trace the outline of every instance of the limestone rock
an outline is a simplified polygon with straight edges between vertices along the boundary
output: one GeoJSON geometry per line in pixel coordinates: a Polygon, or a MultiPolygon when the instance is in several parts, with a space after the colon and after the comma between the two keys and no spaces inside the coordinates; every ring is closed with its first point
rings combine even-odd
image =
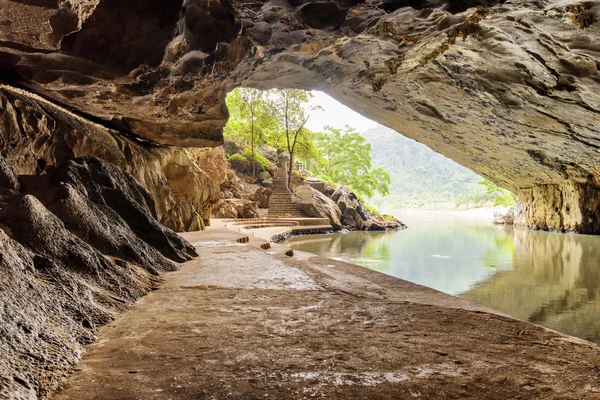
{"type": "Polygon", "coordinates": [[[514,225],[515,219],[515,207],[512,207],[505,212],[495,216],[493,220],[494,225],[495,224],[502,225],[514,225]]]}
{"type": "Polygon", "coordinates": [[[196,255],[194,248],[174,232],[160,224],[156,219],[156,214],[153,197],[145,188],[135,181],[133,177],[114,165],[94,158],[84,157],[63,163],[49,179],[63,183],[70,183],[83,190],[85,195],[94,201],[109,206],[123,219],[135,234],[167,257],[180,262],[185,261],[196,255]]]}
{"type": "Polygon", "coordinates": [[[269,204],[270,198],[273,192],[271,189],[267,188],[258,188],[253,196],[251,200],[252,200],[258,203],[258,207],[261,208],[269,208],[269,204]]]}
{"type": "Polygon", "coordinates": [[[218,198],[219,188],[180,148],[150,145],[147,141],[132,140],[113,130],[84,119],[33,94],[21,90],[0,85],[0,116],[0,129],[3,133],[0,140],[5,156],[18,173],[34,175],[44,174],[64,161],[77,157],[92,156],[106,160],[129,172],[150,191],[155,201],[158,219],[164,224],[177,231],[201,229],[204,224],[201,216],[218,198]]]}
{"type": "Polygon", "coordinates": [[[325,218],[329,220],[332,227],[336,230],[341,229],[342,225],[341,212],[336,203],[320,192],[307,185],[299,185],[294,191],[295,200],[300,206],[302,212],[308,217],[321,218],[325,218]]]}
{"type": "MultiPolygon", "coordinates": [[[[572,187],[581,187],[577,194],[596,192],[600,186],[597,160],[599,108],[599,69],[600,8],[594,2],[544,1],[405,1],[371,0],[357,3],[337,1],[295,1],[289,8],[268,4],[258,8],[252,3],[219,0],[206,4],[193,0],[169,3],[135,0],[122,7],[107,0],[74,0],[67,2],[35,0],[44,7],[32,7],[29,1],[0,2],[0,15],[9,15],[0,33],[0,72],[4,81],[24,87],[122,133],[156,143],[192,147],[216,146],[222,143],[222,129],[228,117],[224,102],[227,91],[241,85],[264,89],[276,87],[319,88],[359,112],[422,143],[518,194],[522,203],[530,209],[518,223],[549,228],[562,228],[561,220],[570,221],[566,229],[593,227],[585,218],[597,219],[598,211],[583,198],[570,198],[582,219],[564,213],[560,204],[548,204],[548,209],[559,207],[558,213],[535,212],[531,192],[539,199],[557,200],[553,193],[568,193],[572,187]]],[[[43,114],[31,114],[29,126],[44,121],[43,114]]]]}
{"type": "Polygon", "coordinates": [[[216,204],[212,211],[212,215],[217,218],[225,218],[229,219],[244,218],[259,218],[260,214],[258,211],[258,204],[257,202],[244,199],[221,199],[216,204]]]}
{"type": "Polygon", "coordinates": [[[0,153],[0,189],[4,189],[10,191],[19,191],[21,187],[21,183],[19,179],[18,175],[13,168],[4,158],[0,153]]]}
{"type": "Polygon", "coordinates": [[[339,185],[331,197],[341,212],[341,221],[343,226],[349,229],[356,230],[376,230],[399,229],[404,229],[407,227],[403,223],[393,218],[387,219],[371,214],[364,206],[356,194],[346,187],[339,185]]]}
{"type": "Polygon", "coordinates": [[[272,179],[267,179],[263,181],[260,184],[266,188],[271,189],[273,189],[274,185],[274,183],[272,179]]]}
{"type": "Polygon", "coordinates": [[[213,183],[220,185],[227,179],[227,169],[229,168],[229,164],[225,155],[225,151],[222,145],[214,148],[188,149],[192,157],[196,162],[202,171],[206,173],[213,183]]]}
{"type": "Polygon", "coordinates": [[[257,177],[260,182],[267,180],[272,180],[272,178],[271,174],[267,171],[261,171],[258,175],[257,177]]]}
{"type": "Polygon", "coordinates": [[[341,212],[341,218],[342,224],[350,229],[362,230],[366,228],[365,222],[369,219],[369,213],[364,207],[356,195],[346,187],[339,185],[331,197],[341,212]]]}
{"type": "MultiPolygon", "coordinates": [[[[177,262],[189,259],[196,254],[193,247],[172,231],[158,223],[152,195],[131,176],[113,164],[90,157],[68,161],[42,175],[20,176],[21,192],[12,191],[0,210],[0,332],[0,398],[46,398],[81,356],[82,346],[95,340],[97,327],[110,321],[120,312],[156,285],[156,273],[178,269],[177,262]]],[[[11,165],[3,161],[9,171],[11,165]]]]}

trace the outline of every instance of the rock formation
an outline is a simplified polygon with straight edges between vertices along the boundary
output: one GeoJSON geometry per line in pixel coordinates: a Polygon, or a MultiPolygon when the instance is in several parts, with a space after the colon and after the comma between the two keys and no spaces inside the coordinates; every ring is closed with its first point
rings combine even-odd
{"type": "Polygon", "coordinates": [[[340,230],[342,227],[350,230],[374,230],[378,231],[392,229],[405,229],[406,225],[392,217],[387,218],[375,215],[366,209],[359,198],[350,190],[342,185],[338,185],[335,191],[329,196],[315,189],[306,183],[297,187],[294,191],[294,197],[304,214],[309,217],[328,219],[334,230],[340,230]]]}
{"type": "MultiPolygon", "coordinates": [[[[261,88],[292,87],[323,90],[359,112],[425,144],[516,193],[524,206],[516,221],[524,225],[589,232],[600,232],[600,217],[594,199],[598,198],[599,99],[600,7],[595,1],[455,0],[389,1],[247,2],[185,0],[166,2],[136,0],[124,6],[114,0],[73,0],[69,2],[26,0],[0,2],[0,75],[6,83],[25,88],[84,117],[131,137],[169,145],[202,147],[222,143],[221,130],[228,117],[223,98],[232,87],[243,85],[261,88]]],[[[31,124],[43,123],[43,113],[31,115],[31,124]]]]}
{"type": "Polygon", "coordinates": [[[0,181],[2,196],[0,200],[0,382],[0,398],[31,399],[48,395],[80,357],[83,345],[94,340],[97,327],[111,321],[115,315],[156,285],[159,273],[178,269],[178,263],[197,255],[193,247],[174,232],[159,223],[153,197],[136,179],[115,165],[92,157],[77,158],[64,162],[41,176],[18,176],[4,158],[0,157],[0,181]]]}
{"type": "Polygon", "coordinates": [[[20,174],[43,174],[63,161],[83,156],[93,156],[109,161],[130,173],[150,191],[156,201],[158,220],[176,231],[201,229],[204,225],[202,217],[218,198],[218,187],[181,148],[156,144],[129,136],[91,121],[30,93],[0,84],[0,144],[4,155],[20,174]]]}
{"type": "MultiPolygon", "coordinates": [[[[196,254],[192,248],[160,223],[178,231],[202,228],[219,196],[219,167],[205,173],[181,147],[206,147],[222,144],[222,129],[228,117],[224,99],[229,89],[245,85],[259,88],[288,87],[323,90],[366,116],[419,141],[516,193],[521,201],[514,220],[520,225],[600,234],[600,71],[600,6],[597,1],[545,0],[483,0],[347,1],[343,0],[242,2],[225,0],[130,0],[0,0],[0,144],[5,161],[0,161],[0,321],[0,397],[33,398],[46,395],[80,355],[81,345],[94,339],[95,326],[107,322],[118,311],[151,288],[157,274],[196,254]]],[[[336,203],[351,204],[352,196],[342,192],[336,203]]],[[[341,219],[356,219],[344,208],[341,219]]]]}
{"type": "Polygon", "coordinates": [[[300,206],[301,211],[308,217],[319,218],[327,218],[334,230],[338,230],[342,228],[341,213],[335,202],[322,193],[307,185],[299,185],[294,191],[294,196],[296,201],[300,206]]]}
{"type": "Polygon", "coordinates": [[[405,229],[406,227],[403,223],[393,218],[386,219],[375,215],[368,211],[356,194],[346,187],[339,185],[331,196],[331,198],[339,209],[341,214],[341,218],[342,224],[350,229],[361,230],[378,230],[376,231],[391,229],[405,229]]]}

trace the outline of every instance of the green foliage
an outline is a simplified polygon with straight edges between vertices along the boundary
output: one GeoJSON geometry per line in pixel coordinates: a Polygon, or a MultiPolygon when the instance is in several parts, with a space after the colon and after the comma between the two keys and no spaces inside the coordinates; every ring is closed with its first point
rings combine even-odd
{"type": "MultiPolygon", "coordinates": [[[[254,159],[257,164],[260,168],[261,171],[268,169],[271,163],[261,154],[257,152],[255,152],[254,157],[254,159]]],[[[252,162],[252,155],[251,151],[248,147],[243,153],[242,155],[248,162],[252,162]]]]}
{"type": "Polygon", "coordinates": [[[499,187],[492,182],[486,179],[484,179],[477,182],[485,188],[487,194],[494,196],[494,206],[511,207],[516,205],[516,201],[514,197],[511,192],[505,189],[499,187]]]}
{"type": "Polygon", "coordinates": [[[278,122],[275,118],[273,106],[273,99],[269,96],[269,92],[248,88],[237,88],[229,93],[226,99],[226,103],[230,114],[229,120],[224,129],[224,135],[241,147],[251,146],[253,137],[255,146],[268,143],[271,132],[277,128],[278,122]]]}
{"type": "Polygon", "coordinates": [[[240,154],[233,154],[227,157],[227,158],[233,169],[236,170],[240,172],[245,172],[248,166],[248,161],[245,156],[244,156],[240,154]]]}
{"type": "Polygon", "coordinates": [[[335,182],[349,187],[359,195],[372,197],[376,191],[383,196],[389,195],[389,186],[391,182],[391,176],[381,167],[373,168],[371,164],[371,146],[360,134],[347,125],[343,130],[327,126],[324,133],[314,134],[316,148],[319,156],[313,166],[313,172],[322,179],[328,182],[335,182]]]}
{"type": "Polygon", "coordinates": [[[374,207],[370,205],[366,204],[363,203],[364,206],[366,210],[372,214],[377,216],[381,216],[380,212],[374,207]]]}

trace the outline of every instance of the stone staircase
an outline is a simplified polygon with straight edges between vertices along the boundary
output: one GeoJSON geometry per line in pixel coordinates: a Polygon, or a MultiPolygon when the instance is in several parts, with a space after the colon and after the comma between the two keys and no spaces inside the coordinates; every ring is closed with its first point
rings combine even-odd
{"type": "Polygon", "coordinates": [[[287,169],[285,163],[279,167],[279,172],[277,177],[273,183],[273,192],[270,199],[268,214],[268,218],[305,218],[305,216],[300,209],[299,205],[293,201],[292,194],[288,191],[286,183],[287,179],[287,169]]]}

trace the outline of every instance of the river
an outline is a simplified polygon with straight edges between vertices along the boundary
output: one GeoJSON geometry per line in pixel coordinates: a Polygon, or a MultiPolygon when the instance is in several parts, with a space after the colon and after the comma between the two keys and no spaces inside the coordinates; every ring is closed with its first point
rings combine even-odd
{"type": "Polygon", "coordinates": [[[520,319],[600,344],[600,236],[564,234],[493,225],[487,220],[463,217],[452,214],[425,212],[393,213],[410,227],[406,230],[391,232],[356,232],[306,236],[291,239],[289,243],[293,249],[309,252],[352,263],[464,298],[520,319]]]}

